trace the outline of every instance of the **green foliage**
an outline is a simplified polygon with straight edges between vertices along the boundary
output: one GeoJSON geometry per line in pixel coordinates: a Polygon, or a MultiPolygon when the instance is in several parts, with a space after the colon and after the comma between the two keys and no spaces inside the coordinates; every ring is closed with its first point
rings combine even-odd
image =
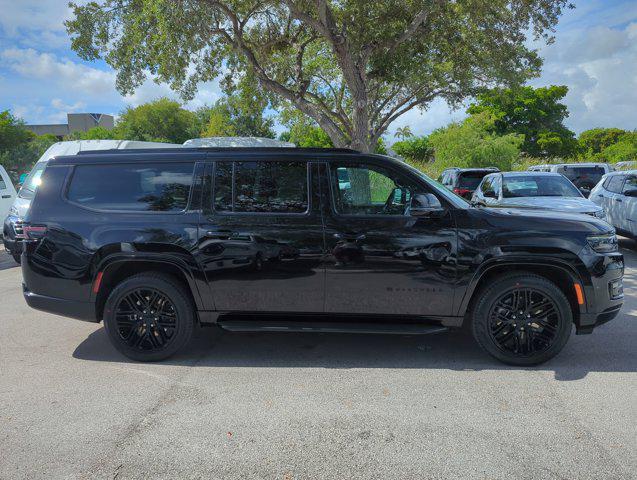
{"type": "Polygon", "coordinates": [[[176,143],[182,143],[187,139],[199,137],[199,124],[197,116],[192,112],[181,107],[179,103],[165,98],[161,98],[134,108],[129,107],[123,112],[116,126],[114,134],[116,138],[141,141],[150,141],[176,143]]]}
{"type": "Polygon", "coordinates": [[[1,112],[0,113],[0,153],[4,152],[16,147],[21,144],[25,143],[35,137],[33,133],[26,129],[23,122],[12,115],[10,111],[6,110],[1,112]]]}
{"type": "Polygon", "coordinates": [[[125,139],[119,135],[119,129],[109,129],[99,126],[90,129],[84,132],[78,131],[72,133],[63,138],[66,140],[91,140],[114,139],[125,139]]]}
{"type": "Polygon", "coordinates": [[[404,141],[406,139],[413,136],[413,134],[410,127],[408,126],[403,126],[405,127],[400,127],[396,129],[396,131],[394,135],[395,138],[399,138],[404,141]]]}
{"type": "Polygon", "coordinates": [[[287,116],[283,115],[281,120],[288,126],[289,130],[281,134],[279,138],[282,140],[291,142],[300,147],[331,148],[334,146],[329,136],[311,119],[295,112],[288,112],[287,116]]]}
{"type": "Polygon", "coordinates": [[[58,141],[57,137],[47,133],[46,135],[34,136],[29,140],[0,153],[0,164],[4,166],[7,171],[14,172],[19,177],[20,174],[29,172],[34,164],[50,146],[58,141]]]}
{"type": "Polygon", "coordinates": [[[429,137],[429,141],[435,152],[435,159],[436,167],[442,169],[452,167],[468,168],[494,166],[506,171],[511,169],[513,163],[520,154],[520,148],[525,138],[521,135],[512,133],[504,135],[499,135],[492,133],[495,120],[492,116],[485,112],[470,117],[461,123],[453,123],[432,133],[429,137]]]}
{"type": "MultiPolygon", "coordinates": [[[[539,73],[541,61],[529,38],[547,40],[569,0],[474,1],[327,0],[323,1],[201,0],[101,0],[72,5],[73,16],[66,24],[74,50],[85,60],[103,59],[117,71],[117,87],[121,93],[130,93],[142,84],[149,72],[159,81],[167,83],[186,98],[192,98],[199,83],[214,80],[222,74],[230,85],[244,73],[253,76],[261,89],[269,94],[273,107],[289,104],[314,120],[337,146],[351,146],[370,152],[393,120],[413,108],[424,108],[439,97],[455,106],[481,86],[492,84],[518,85],[539,73]]],[[[167,137],[153,133],[152,138],[167,137]]]]}
{"type": "Polygon", "coordinates": [[[637,131],[626,133],[620,137],[619,141],[603,149],[595,158],[611,163],[616,163],[622,161],[630,161],[637,160],[637,131]]]}
{"type": "Polygon", "coordinates": [[[477,102],[471,105],[467,111],[471,115],[486,112],[493,116],[495,120],[492,131],[499,135],[514,133],[524,135],[524,142],[521,150],[530,156],[545,157],[559,156],[566,157],[575,154],[578,146],[573,133],[562,123],[568,115],[567,106],[560,102],[568,92],[568,88],[564,86],[555,86],[536,88],[527,86],[515,88],[499,88],[486,90],[477,95],[477,102]]]}
{"type": "Polygon", "coordinates": [[[617,128],[596,128],[583,131],[578,138],[578,142],[580,150],[586,157],[590,157],[601,152],[608,147],[618,142],[627,132],[624,130],[617,128]]]}
{"type": "Polygon", "coordinates": [[[201,133],[202,137],[233,136],[246,137],[250,136],[274,138],[275,134],[272,128],[274,124],[273,119],[264,117],[263,113],[265,106],[246,104],[239,95],[219,99],[213,107],[208,107],[198,110],[198,115],[205,120],[201,133]]]}
{"type": "Polygon", "coordinates": [[[391,148],[399,155],[405,159],[408,160],[421,163],[430,161],[433,156],[433,150],[427,136],[420,137],[413,137],[394,143],[391,148]]]}

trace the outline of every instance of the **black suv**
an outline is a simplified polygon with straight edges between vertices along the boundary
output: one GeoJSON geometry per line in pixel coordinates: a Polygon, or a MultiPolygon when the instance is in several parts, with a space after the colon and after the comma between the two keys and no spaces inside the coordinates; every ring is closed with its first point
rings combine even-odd
{"type": "Polygon", "coordinates": [[[472,198],[474,192],[485,176],[491,173],[495,173],[501,171],[495,167],[486,167],[484,168],[450,168],[443,171],[439,178],[439,182],[443,184],[444,186],[458,195],[468,200],[472,198]]]}
{"type": "Polygon", "coordinates": [[[79,155],[51,159],[22,227],[26,238],[22,258],[25,300],[33,308],[93,322],[102,321],[116,349],[136,360],[161,360],[187,345],[196,324],[213,325],[232,331],[277,331],[424,334],[469,325],[478,344],[498,360],[517,365],[533,365],[553,357],[566,344],[574,323],[578,333],[590,333],[594,327],[615,317],[622,304],[623,261],[612,226],[590,216],[474,207],[405,164],[386,157],[336,149],[185,149],[175,150],[84,152],[79,155]]]}

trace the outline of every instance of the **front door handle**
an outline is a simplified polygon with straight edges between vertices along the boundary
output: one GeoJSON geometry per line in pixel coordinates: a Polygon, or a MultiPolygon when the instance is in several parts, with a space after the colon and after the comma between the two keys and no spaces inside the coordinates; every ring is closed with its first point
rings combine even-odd
{"type": "Polygon", "coordinates": [[[2,197],[3,199],[7,199],[11,198],[11,195],[3,195],[2,197]]]}
{"type": "Polygon", "coordinates": [[[614,200],[618,202],[622,202],[624,201],[620,198],[615,198],[614,200]]]}
{"type": "Polygon", "coordinates": [[[351,234],[339,233],[335,233],[333,237],[339,240],[352,241],[362,241],[366,239],[366,235],[364,234],[351,234]]]}

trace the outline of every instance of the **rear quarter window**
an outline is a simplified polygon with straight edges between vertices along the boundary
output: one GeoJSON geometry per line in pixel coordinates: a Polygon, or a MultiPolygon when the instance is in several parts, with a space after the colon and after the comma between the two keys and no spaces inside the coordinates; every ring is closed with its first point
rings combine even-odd
{"type": "Polygon", "coordinates": [[[187,208],[193,177],[194,163],[160,163],[156,164],[122,164],[100,165],[80,165],[75,167],[67,193],[67,199],[75,204],[92,209],[110,211],[180,212],[187,208]]]}

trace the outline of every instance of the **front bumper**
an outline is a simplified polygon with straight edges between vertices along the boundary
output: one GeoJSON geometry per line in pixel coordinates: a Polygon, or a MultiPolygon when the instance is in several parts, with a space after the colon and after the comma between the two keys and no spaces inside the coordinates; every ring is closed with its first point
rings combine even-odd
{"type": "Polygon", "coordinates": [[[624,269],[624,262],[623,255],[619,253],[596,256],[590,266],[591,284],[585,286],[586,311],[580,312],[579,319],[577,323],[577,334],[587,334],[592,332],[594,328],[615,318],[619,313],[623,304],[624,297],[622,284],[624,269]]]}

